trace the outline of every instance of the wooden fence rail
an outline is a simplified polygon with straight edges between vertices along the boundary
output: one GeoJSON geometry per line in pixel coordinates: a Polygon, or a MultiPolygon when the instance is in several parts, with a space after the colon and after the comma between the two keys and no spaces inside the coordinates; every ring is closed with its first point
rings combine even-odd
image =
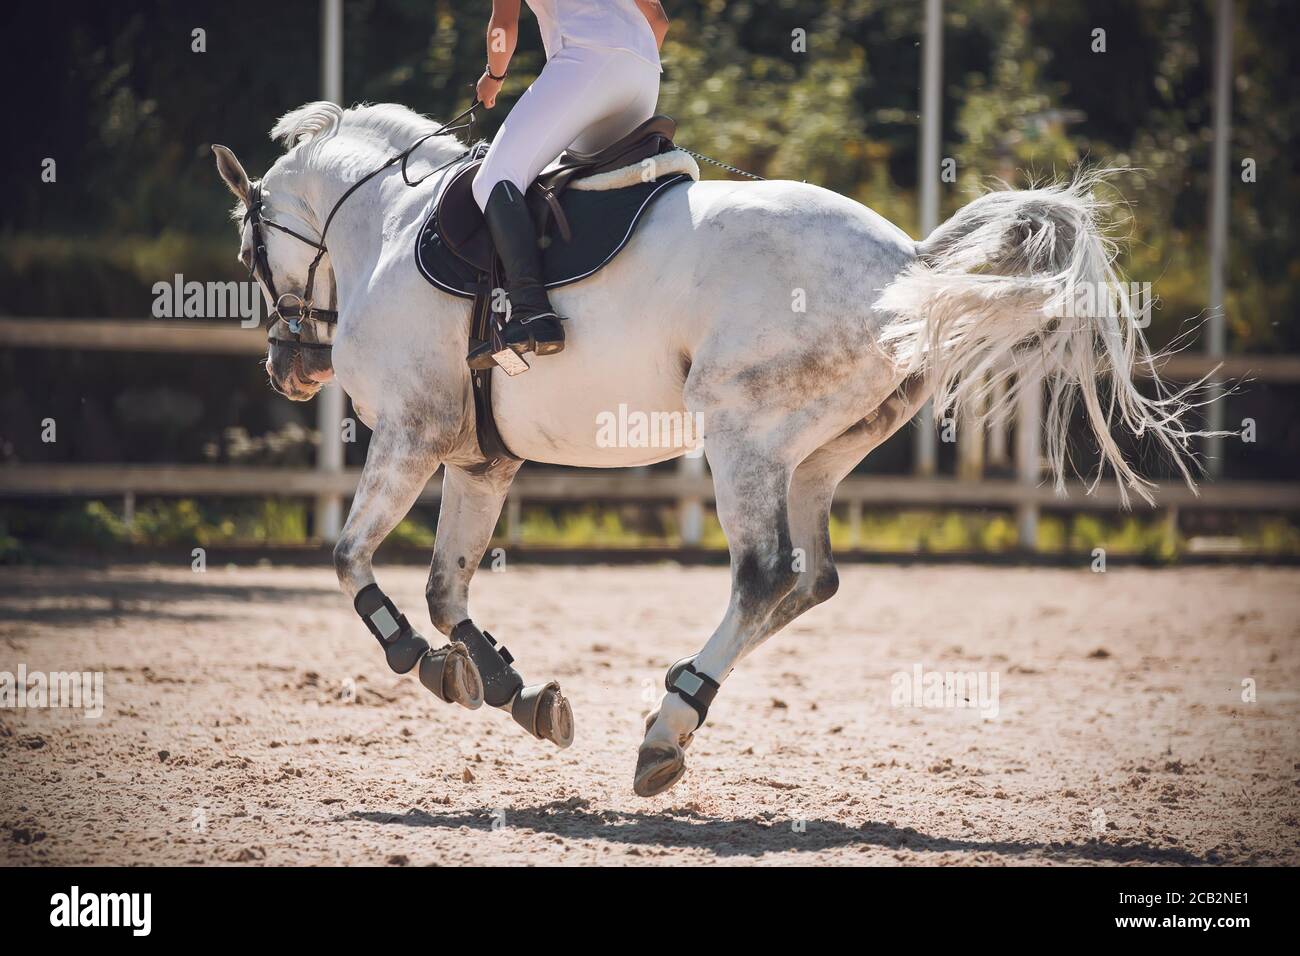
{"type": "MultiPolygon", "coordinates": [[[[115,497],[129,495],[235,497],[312,497],[324,493],[352,496],[360,476],[359,468],[324,474],[312,468],[249,467],[216,465],[134,465],[20,464],[0,467],[0,497],[115,497]]],[[[1104,483],[1091,495],[1080,482],[1068,482],[1066,496],[1058,496],[1047,483],[1028,486],[1018,480],[963,480],[941,477],[920,481],[907,476],[851,476],[839,485],[835,502],[868,506],[963,507],[1013,508],[1028,502],[1045,509],[1115,511],[1122,507],[1114,483],[1104,483]]],[[[625,470],[551,469],[529,472],[526,467],[514,482],[510,495],[523,502],[676,502],[686,499],[712,503],[713,487],[710,477],[667,473],[634,474],[625,470]]],[[[1198,494],[1171,480],[1156,491],[1158,508],[1248,511],[1300,511],[1300,484],[1239,482],[1204,485],[1198,494]]],[[[442,477],[436,476],[422,492],[421,502],[438,501],[442,477]]],[[[1131,496],[1134,513],[1151,510],[1143,501],[1131,496]]]]}
{"type": "MultiPolygon", "coordinates": [[[[55,349],[250,355],[266,352],[265,331],[259,328],[241,328],[236,319],[213,321],[129,320],[86,318],[80,319],[60,319],[0,317],[0,346],[55,349]]],[[[1220,376],[1227,379],[1245,379],[1276,384],[1300,384],[1300,355],[1229,355],[1218,361],[1199,353],[1183,352],[1163,359],[1157,367],[1161,375],[1179,381],[1200,378],[1221,365],[1220,376]]]]}
{"type": "MultiPolygon", "coordinates": [[[[337,500],[354,494],[359,469],[313,468],[268,468],[216,465],[135,465],[21,464],[0,467],[0,497],[90,496],[122,497],[129,515],[137,496],[279,496],[337,500]]],[[[1040,509],[1115,511],[1121,507],[1114,483],[1104,483],[1091,496],[1075,481],[1062,498],[1041,480],[1037,429],[1019,428],[1016,479],[1002,480],[899,476],[850,476],[838,489],[835,502],[847,505],[855,527],[865,506],[1004,508],[1016,511],[1022,547],[1033,548],[1040,509]]],[[[145,320],[0,318],[0,347],[248,355],[266,350],[263,332],[240,327],[235,319],[225,324],[145,320]]],[[[702,504],[713,501],[713,486],[699,459],[684,459],[677,473],[570,469],[523,470],[514,483],[505,514],[517,523],[522,502],[676,502],[686,543],[699,542],[702,504]]],[[[1203,485],[1199,496],[1171,480],[1156,493],[1159,508],[1300,512],[1300,485],[1281,483],[1223,482],[1203,485]]],[[[1300,383],[1300,356],[1229,356],[1220,363],[1198,354],[1184,353],[1166,359],[1160,369],[1162,376],[1183,381],[1199,378],[1220,366],[1219,377],[1282,384],[1300,383]]],[[[1024,424],[1034,423],[1042,410],[1037,402],[1025,401],[1018,418],[1024,424]]],[[[425,488],[421,501],[436,501],[440,494],[440,477],[425,488]]],[[[1137,514],[1149,509],[1137,499],[1132,505],[1137,514]]]]}

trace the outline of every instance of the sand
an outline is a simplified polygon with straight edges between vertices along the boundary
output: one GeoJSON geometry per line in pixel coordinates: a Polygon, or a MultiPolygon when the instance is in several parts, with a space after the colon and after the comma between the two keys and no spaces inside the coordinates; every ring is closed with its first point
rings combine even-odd
{"type": "MultiPolygon", "coordinates": [[[[184,565],[99,568],[0,569],[0,671],[102,671],[105,711],[97,720],[70,709],[0,709],[0,864],[563,864],[922,864],[1300,864],[1300,570],[1250,567],[1112,570],[858,565],[841,569],[841,593],[766,643],[727,682],[688,754],[689,771],[673,791],[645,801],[630,790],[642,720],[670,662],[700,649],[726,605],[728,578],[722,568],[511,567],[475,578],[474,618],[510,646],[529,682],[557,678],[573,705],[578,736],[565,752],[530,738],[498,710],[469,711],[438,702],[412,678],[393,675],[326,568],[214,568],[199,574],[184,565]],[[921,670],[983,673],[997,682],[996,716],[972,706],[902,707],[894,697],[921,670]]],[[[380,583],[427,636],[421,570],[393,566],[379,569],[380,583]]]]}

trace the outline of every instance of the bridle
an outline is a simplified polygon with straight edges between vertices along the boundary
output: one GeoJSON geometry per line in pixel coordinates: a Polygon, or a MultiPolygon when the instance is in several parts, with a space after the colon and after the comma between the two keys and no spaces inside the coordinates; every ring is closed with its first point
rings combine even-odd
{"type": "Polygon", "coordinates": [[[476,99],[469,107],[440,128],[425,135],[350,186],[336,202],[326,218],[318,239],[313,239],[265,216],[261,179],[252,184],[243,223],[252,228],[253,255],[249,270],[251,278],[261,280],[273,303],[269,317],[268,342],[296,347],[327,350],[332,348],[334,329],[338,321],[336,290],[331,293],[331,307],[323,309],[314,306],[313,293],[317,270],[328,250],[325,241],[330,226],[345,201],[362,186],[400,161],[403,180],[407,186],[416,187],[436,173],[460,160],[466,154],[462,154],[413,182],[407,174],[407,165],[412,152],[430,138],[473,125],[473,113],[482,104],[476,99]],[[274,228],[317,250],[309,266],[303,294],[278,292],[267,255],[266,234],[263,227],[274,228]],[[303,322],[310,323],[316,341],[302,341],[303,322]],[[275,333],[280,323],[292,338],[280,338],[275,333]],[[469,122],[460,126],[453,125],[467,117],[469,122]]]}
{"type": "Polygon", "coordinates": [[[259,180],[253,186],[243,223],[252,227],[253,257],[249,275],[255,279],[260,278],[273,302],[272,311],[269,316],[268,342],[300,346],[309,348],[328,349],[338,317],[337,309],[316,309],[312,301],[316,270],[327,251],[324,241],[325,229],[319,242],[264,216],[262,184],[259,180]],[[274,228],[316,249],[317,253],[309,267],[305,288],[302,295],[290,292],[279,294],[269,263],[263,226],[274,228]],[[313,323],[317,342],[304,342],[301,338],[303,320],[313,323]],[[282,321],[293,339],[282,339],[275,335],[276,326],[282,321]],[[327,326],[325,336],[317,323],[327,326]],[[286,304],[286,300],[296,300],[296,304],[286,304]]]}

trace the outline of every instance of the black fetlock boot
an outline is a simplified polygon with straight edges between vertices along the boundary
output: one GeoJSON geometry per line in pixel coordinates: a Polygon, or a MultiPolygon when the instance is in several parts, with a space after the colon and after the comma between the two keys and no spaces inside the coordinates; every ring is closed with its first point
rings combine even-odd
{"type": "MultiPolygon", "coordinates": [[[[564,349],[564,335],[560,318],[551,306],[542,279],[541,258],[538,248],[534,224],[524,198],[510,181],[502,181],[493,188],[483,214],[506,276],[506,290],[510,304],[510,318],[502,333],[505,344],[519,354],[531,351],[540,356],[557,353],[564,349]]],[[[471,350],[467,360],[470,367],[476,369],[491,368],[494,364],[492,343],[488,340],[471,350]]]]}

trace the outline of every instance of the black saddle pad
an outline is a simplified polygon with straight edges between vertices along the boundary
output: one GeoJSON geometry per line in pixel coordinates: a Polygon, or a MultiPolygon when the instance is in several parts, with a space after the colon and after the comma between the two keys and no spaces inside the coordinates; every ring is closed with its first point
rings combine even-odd
{"type": "MultiPolygon", "coordinates": [[[[559,200],[569,223],[572,240],[566,243],[551,217],[543,245],[543,269],[546,287],[554,288],[577,282],[592,275],[614,258],[630,239],[639,221],[654,200],[674,186],[692,180],[687,174],[674,174],[657,180],[611,190],[565,190],[559,200]]],[[[473,299],[479,276],[476,269],[450,251],[439,233],[437,221],[437,197],[417,239],[416,260],[420,273],[436,287],[457,296],[473,299]]]]}

